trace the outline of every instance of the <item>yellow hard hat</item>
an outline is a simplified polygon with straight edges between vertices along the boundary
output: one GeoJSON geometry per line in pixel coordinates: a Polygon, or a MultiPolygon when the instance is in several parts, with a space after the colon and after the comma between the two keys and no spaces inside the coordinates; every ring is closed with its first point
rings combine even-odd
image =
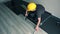
{"type": "Polygon", "coordinates": [[[32,2],[33,3],[29,3],[27,6],[27,10],[30,11],[34,11],[36,8],[36,4],[32,2]]]}

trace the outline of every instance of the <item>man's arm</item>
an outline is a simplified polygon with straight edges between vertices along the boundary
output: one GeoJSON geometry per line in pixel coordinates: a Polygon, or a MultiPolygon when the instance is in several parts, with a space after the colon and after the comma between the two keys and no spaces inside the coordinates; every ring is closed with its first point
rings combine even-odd
{"type": "Polygon", "coordinates": [[[28,16],[27,10],[26,9],[25,16],[28,16]]]}
{"type": "Polygon", "coordinates": [[[37,26],[39,26],[41,21],[41,18],[38,18],[37,26]]]}
{"type": "Polygon", "coordinates": [[[38,21],[35,29],[38,31],[39,30],[39,26],[41,21],[41,15],[44,13],[45,9],[42,5],[38,4],[37,6],[37,10],[36,14],[38,18],[38,21]]]}
{"type": "Polygon", "coordinates": [[[41,21],[41,18],[38,18],[38,20],[35,30],[38,31],[39,30],[39,26],[41,21]]]}

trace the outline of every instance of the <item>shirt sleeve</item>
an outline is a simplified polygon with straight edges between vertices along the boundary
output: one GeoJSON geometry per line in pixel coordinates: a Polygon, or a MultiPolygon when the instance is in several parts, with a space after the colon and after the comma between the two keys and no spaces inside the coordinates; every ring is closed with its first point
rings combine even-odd
{"type": "Polygon", "coordinates": [[[41,19],[41,16],[44,12],[45,10],[43,6],[42,5],[38,5],[37,8],[37,12],[36,10],[38,19],[40,17],[41,19]]]}

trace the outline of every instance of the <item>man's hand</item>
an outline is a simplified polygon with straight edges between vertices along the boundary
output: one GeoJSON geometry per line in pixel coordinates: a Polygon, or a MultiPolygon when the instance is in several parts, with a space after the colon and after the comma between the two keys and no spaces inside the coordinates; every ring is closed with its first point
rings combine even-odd
{"type": "Polygon", "coordinates": [[[36,26],[35,30],[38,31],[39,30],[39,26],[36,26]]]}
{"type": "Polygon", "coordinates": [[[28,14],[25,14],[25,16],[28,16],[28,14]]]}

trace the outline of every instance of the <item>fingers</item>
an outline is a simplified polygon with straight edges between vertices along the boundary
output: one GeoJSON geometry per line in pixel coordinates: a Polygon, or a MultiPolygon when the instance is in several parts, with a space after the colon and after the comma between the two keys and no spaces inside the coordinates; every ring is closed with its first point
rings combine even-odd
{"type": "Polygon", "coordinates": [[[38,25],[35,29],[37,32],[39,29],[38,25]]]}

